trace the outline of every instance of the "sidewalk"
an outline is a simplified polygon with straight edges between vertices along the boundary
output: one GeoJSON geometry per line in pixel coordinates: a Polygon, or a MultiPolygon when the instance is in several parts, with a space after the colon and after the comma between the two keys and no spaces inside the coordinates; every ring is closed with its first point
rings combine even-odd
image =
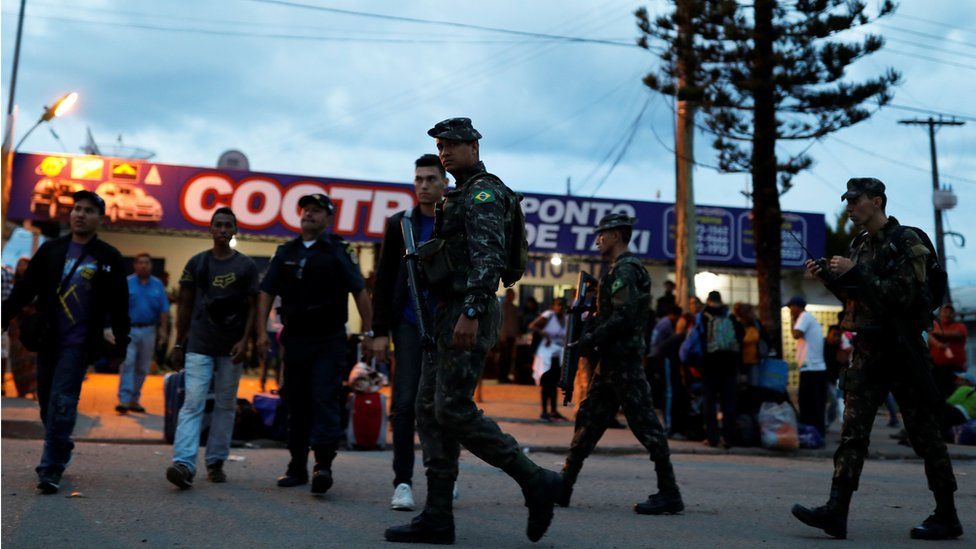
{"type": "MultiPolygon", "coordinates": [[[[79,406],[79,418],[74,434],[75,440],[93,442],[163,444],[163,396],[161,375],[152,375],[147,378],[143,391],[142,405],[148,410],[146,414],[119,414],[115,412],[117,375],[90,373],[84,383],[79,406]]],[[[533,386],[503,385],[488,382],[483,385],[480,406],[488,416],[498,421],[503,430],[514,436],[530,452],[566,453],[573,435],[572,421],[553,423],[539,423],[540,404],[539,389],[533,386]]],[[[756,447],[724,449],[706,447],[699,442],[670,440],[671,452],[677,454],[722,454],[831,459],[839,439],[839,424],[835,423],[829,430],[827,447],[819,450],[801,450],[786,454],[756,447]]],[[[43,433],[35,401],[6,397],[2,401],[2,437],[42,439],[43,433]]],[[[915,454],[910,448],[899,445],[888,436],[895,431],[886,426],[886,415],[878,415],[875,425],[870,450],[870,459],[915,459],[915,454]]],[[[595,451],[606,454],[641,454],[645,451],[628,430],[609,429],[595,451]]],[[[950,456],[957,460],[976,460],[976,447],[949,445],[950,456]]],[[[258,379],[244,376],[241,381],[239,396],[251,400],[259,388],[258,379]]],[[[573,408],[563,407],[560,413],[572,419],[573,408]]]]}

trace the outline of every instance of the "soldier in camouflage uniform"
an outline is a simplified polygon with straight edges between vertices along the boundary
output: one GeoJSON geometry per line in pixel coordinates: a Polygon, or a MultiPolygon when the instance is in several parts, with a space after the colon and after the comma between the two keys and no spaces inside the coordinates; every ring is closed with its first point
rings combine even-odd
{"type": "Polygon", "coordinates": [[[650,313],[650,277],[641,262],[628,249],[635,219],[622,214],[609,214],[601,220],[597,229],[597,245],[601,255],[613,264],[601,279],[598,288],[598,312],[594,327],[586,332],[579,342],[582,353],[598,364],[576,417],[574,438],[562,472],[564,485],[560,506],[568,506],[573,486],[586,458],[592,451],[621,406],[634,435],[649,452],[657,474],[657,492],[634,506],[638,514],[671,514],[681,512],[684,508],[671,463],[667,439],[653,406],[650,386],[646,378],[641,359],[645,349],[645,320],[650,313]]]}
{"type": "Polygon", "coordinates": [[[808,271],[824,280],[825,285],[845,304],[844,328],[856,333],[852,361],[841,373],[841,386],[845,393],[845,410],[840,443],[834,457],[834,472],[830,497],[826,505],[810,509],[795,504],[792,512],[802,522],[821,529],[833,537],[846,538],[849,501],[857,488],[877,410],[891,390],[897,400],[913,449],[924,461],[928,485],[936,500],[936,512],[909,533],[915,539],[952,539],[962,534],[954,503],[956,483],[937,419],[939,400],[931,375],[932,364],[920,332],[932,329],[928,303],[931,299],[926,282],[926,263],[934,252],[914,230],[900,226],[897,220],[885,214],[885,185],[875,178],[855,178],[848,181],[842,200],[846,200],[848,216],[861,231],[852,243],[850,258],[835,256],[829,260],[826,273],[813,261],[806,262],[808,271]]]}
{"type": "Polygon", "coordinates": [[[472,396],[485,364],[486,354],[498,341],[500,325],[500,307],[495,295],[510,252],[512,230],[513,208],[519,208],[518,197],[495,176],[488,174],[479,159],[479,135],[467,118],[452,118],[439,123],[427,133],[436,139],[441,162],[456,180],[457,186],[445,194],[445,200],[438,206],[433,237],[420,250],[428,288],[436,302],[434,325],[436,350],[434,362],[424,361],[416,405],[418,431],[423,450],[428,483],[426,509],[409,524],[386,529],[387,541],[415,543],[453,543],[452,491],[458,472],[459,446],[513,477],[521,486],[529,512],[527,535],[532,542],[541,538],[551,522],[555,500],[560,496],[562,485],[558,474],[539,467],[521,452],[515,439],[502,431],[476,407],[472,396]]]}

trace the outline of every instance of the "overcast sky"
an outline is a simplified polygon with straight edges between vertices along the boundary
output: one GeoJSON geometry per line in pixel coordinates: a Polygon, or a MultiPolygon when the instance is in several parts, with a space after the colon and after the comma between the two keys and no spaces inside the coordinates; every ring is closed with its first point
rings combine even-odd
{"type": "MultiPolygon", "coordinates": [[[[158,162],[210,166],[229,147],[247,153],[252,170],[402,182],[412,179],[412,160],[434,147],[425,132],[434,122],[452,116],[470,116],[483,135],[482,156],[489,168],[518,190],[563,194],[568,176],[579,195],[674,201],[673,114],[669,102],[645,89],[639,78],[659,62],[653,54],[635,47],[556,41],[469,29],[329,13],[247,0],[29,0],[16,94],[19,138],[52,100],[72,89],[81,95],[77,110],[53,123],[69,152],[78,152],[88,126],[102,145],[110,145],[121,133],[125,143],[155,150],[158,162]],[[614,171],[606,176],[643,109],[637,129],[614,171]]],[[[897,14],[871,27],[888,39],[885,50],[855,64],[850,77],[863,79],[892,66],[904,74],[904,83],[895,90],[894,104],[971,117],[965,126],[943,128],[937,136],[941,181],[954,187],[960,205],[948,214],[947,226],[970,239],[963,250],[947,239],[951,285],[976,285],[976,106],[976,13],[966,0],[904,0],[897,14]]],[[[869,120],[813,145],[808,151],[817,162],[782,199],[784,209],[825,213],[830,224],[841,207],[839,193],[850,176],[877,176],[889,186],[889,213],[932,232],[931,179],[926,129],[899,125],[900,119],[926,115],[888,107],[869,120]]],[[[335,8],[631,43],[637,34],[632,11],[643,4],[656,14],[668,8],[665,2],[571,0],[372,2],[296,0],[335,8]]],[[[695,197],[700,204],[746,207],[747,175],[722,175],[702,166],[695,171],[695,197]]],[[[7,0],[2,3],[2,92],[6,107],[19,1],[7,0]]],[[[38,129],[23,146],[22,151],[61,151],[61,146],[46,129],[38,129]]],[[[698,161],[715,163],[708,135],[695,137],[698,161]]]]}

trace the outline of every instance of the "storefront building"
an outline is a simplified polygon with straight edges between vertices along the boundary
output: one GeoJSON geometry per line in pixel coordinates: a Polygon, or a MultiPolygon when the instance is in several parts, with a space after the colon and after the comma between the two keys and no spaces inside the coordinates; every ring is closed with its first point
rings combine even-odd
{"type": "MultiPolygon", "coordinates": [[[[210,246],[206,230],[213,211],[222,206],[230,206],[238,217],[240,231],[235,248],[253,257],[263,268],[281,242],[296,235],[300,217],[297,203],[301,196],[320,191],[330,196],[337,208],[333,231],[354,244],[365,277],[373,271],[375,254],[389,215],[414,205],[412,185],[172,165],[93,156],[17,154],[13,164],[13,181],[7,219],[51,223],[70,211],[72,193],[81,189],[94,190],[106,200],[108,223],[101,236],[128,257],[147,251],[157,259],[157,271],[168,271],[171,289],[188,258],[210,246]]],[[[527,193],[522,202],[531,257],[525,277],[516,288],[521,302],[533,295],[543,308],[555,297],[572,290],[580,269],[598,277],[604,267],[595,251],[595,227],[602,216],[615,211],[638,218],[630,248],[644,261],[653,280],[652,293],[655,298],[663,293],[663,282],[674,275],[671,271],[675,255],[675,217],[674,204],[527,193]]],[[[725,302],[758,303],[758,289],[754,269],[755,259],[749,209],[699,206],[697,233],[699,271],[695,287],[702,298],[712,289],[721,291],[725,302]]],[[[812,310],[828,314],[839,310],[838,304],[817,282],[803,279],[801,268],[807,254],[787,232],[792,232],[814,256],[823,255],[826,225],[823,214],[784,212],[782,254],[785,271],[783,295],[805,294],[812,310]]],[[[361,329],[353,306],[349,329],[361,329]]]]}

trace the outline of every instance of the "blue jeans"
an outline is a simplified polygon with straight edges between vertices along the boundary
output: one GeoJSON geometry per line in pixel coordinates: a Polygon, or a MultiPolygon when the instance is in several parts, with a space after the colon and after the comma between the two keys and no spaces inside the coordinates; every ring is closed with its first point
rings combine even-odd
{"type": "Polygon", "coordinates": [[[140,399],[142,386],[149,372],[150,364],[155,352],[156,326],[132,327],[130,333],[130,341],[128,345],[125,360],[120,369],[118,396],[120,403],[138,403],[140,399]]]}
{"type": "Polygon", "coordinates": [[[62,473],[69,462],[74,445],[71,437],[77,418],[77,410],[81,388],[87,369],[86,355],[84,346],[77,345],[48,352],[43,351],[38,354],[37,363],[37,382],[41,419],[45,429],[45,441],[41,461],[36,470],[40,474],[47,471],[62,473]]]}
{"type": "Polygon", "coordinates": [[[174,444],[173,462],[185,464],[193,474],[196,470],[196,462],[200,441],[201,425],[211,378],[215,381],[215,404],[207,442],[205,463],[210,464],[227,459],[233,432],[236,409],[236,400],[239,382],[242,372],[242,364],[234,364],[229,356],[213,356],[194,353],[187,353],[185,357],[185,400],[180,410],[174,444]]]}

